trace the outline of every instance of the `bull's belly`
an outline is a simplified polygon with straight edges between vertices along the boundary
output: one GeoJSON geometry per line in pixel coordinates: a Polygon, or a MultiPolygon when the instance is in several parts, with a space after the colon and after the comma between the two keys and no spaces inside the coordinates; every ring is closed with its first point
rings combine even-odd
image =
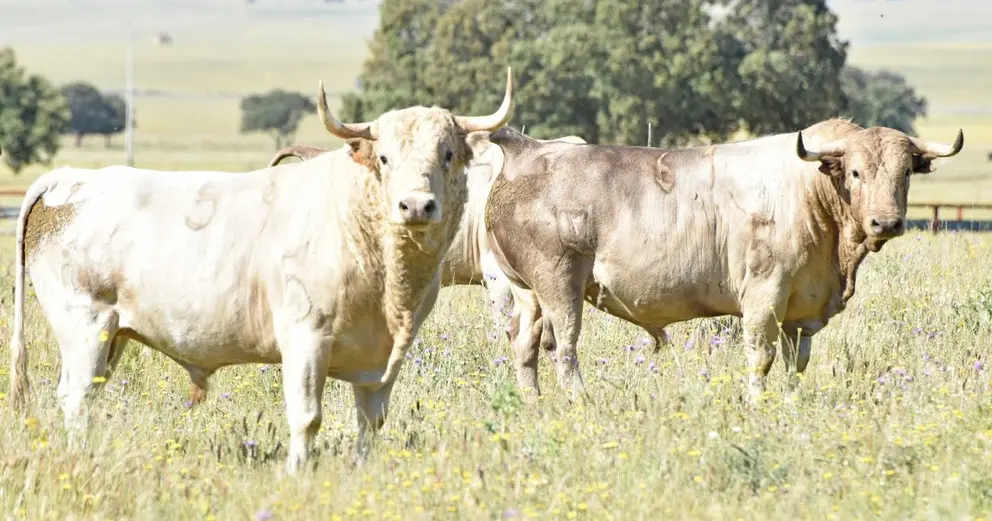
{"type": "MultiPolygon", "coordinates": [[[[177,316],[154,319],[144,310],[119,309],[120,321],[120,334],[137,340],[183,364],[204,369],[215,369],[226,366],[247,363],[280,363],[282,358],[280,351],[272,335],[266,330],[231,317],[177,316]]],[[[263,326],[271,329],[271,323],[263,326]]]]}
{"type": "Polygon", "coordinates": [[[597,266],[587,284],[585,298],[592,305],[611,314],[639,324],[663,326],[673,323],[700,318],[739,313],[739,305],[727,289],[727,284],[716,281],[709,283],[690,279],[682,283],[675,283],[672,278],[652,277],[650,273],[639,270],[623,270],[597,266]]]}

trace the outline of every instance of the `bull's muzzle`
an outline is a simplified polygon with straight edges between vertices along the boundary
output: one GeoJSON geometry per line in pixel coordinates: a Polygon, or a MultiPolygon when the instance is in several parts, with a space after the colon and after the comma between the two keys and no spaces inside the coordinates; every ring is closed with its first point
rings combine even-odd
{"type": "Polygon", "coordinates": [[[416,228],[424,227],[441,222],[441,208],[436,199],[434,194],[426,192],[411,192],[399,200],[394,211],[395,219],[397,223],[405,226],[416,228]]]}
{"type": "Polygon", "coordinates": [[[905,231],[905,221],[902,217],[896,216],[876,216],[868,219],[868,231],[872,237],[879,239],[890,239],[902,235],[905,231]]]}

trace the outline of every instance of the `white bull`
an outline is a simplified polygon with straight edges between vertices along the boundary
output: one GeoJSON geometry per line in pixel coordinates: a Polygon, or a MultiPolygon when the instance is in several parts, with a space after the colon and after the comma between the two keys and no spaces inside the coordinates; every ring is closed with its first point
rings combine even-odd
{"type": "Polygon", "coordinates": [[[23,202],[17,230],[14,333],[11,344],[11,401],[17,408],[26,404],[27,358],[24,342],[25,271],[31,276],[42,309],[58,341],[62,359],[58,391],[67,426],[73,430],[86,427],[85,396],[112,368],[126,339],[134,339],[169,356],[188,371],[201,399],[209,376],[223,366],[246,363],[282,363],[287,417],[291,436],[287,466],[294,473],[308,458],[312,440],[321,423],[321,396],[327,375],[352,383],[359,425],[358,452],[364,456],[370,428],[374,433],[385,421],[390,394],[407,349],[433,306],[439,290],[439,265],[457,230],[466,197],[464,169],[485,131],[503,127],[511,115],[512,91],[509,69],[502,107],[489,116],[459,117],[441,108],[414,107],[387,112],[371,123],[343,124],[330,115],[321,85],[317,109],[326,128],[348,145],[306,163],[282,165],[242,174],[208,171],[170,173],[116,166],[97,170],[64,168],[47,173],[31,185],[23,202]]]}

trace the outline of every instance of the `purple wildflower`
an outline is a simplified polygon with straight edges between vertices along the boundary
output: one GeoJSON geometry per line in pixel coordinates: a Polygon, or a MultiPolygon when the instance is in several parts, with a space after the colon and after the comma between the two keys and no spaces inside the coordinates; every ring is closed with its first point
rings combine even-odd
{"type": "Polygon", "coordinates": [[[644,337],[640,337],[642,338],[639,338],[639,342],[644,346],[651,344],[652,340],[651,338],[644,337]]]}
{"type": "Polygon", "coordinates": [[[224,399],[228,399],[231,397],[231,393],[229,392],[225,392],[220,394],[220,398],[224,399]]]}
{"type": "Polygon", "coordinates": [[[610,361],[606,358],[600,358],[599,361],[599,363],[604,364],[604,365],[608,363],[610,361]]]}
{"type": "Polygon", "coordinates": [[[253,518],[257,521],[266,521],[272,519],[273,515],[269,510],[263,508],[257,512],[253,518]]]}
{"type": "Polygon", "coordinates": [[[896,368],[892,370],[893,373],[900,376],[904,376],[907,374],[905,370],[901,368],[896,368]]]}
{"type": "Polygon", "coordinates": [[[122,379],[120,382],[120,386],[125,386],[128,384],[128,380],[126,379],[122,379]]]}
{"type": "Polygon", "coordinates": [[[421,357],[417,357],[414,359],[414,363],[418,366],[422,366],[423,362],[422,358],[421,357]]]}
{"type": "Polygon", "coordinates": [[[40,383],[44,385],[46,385],[50,383],[51,381],[49,378],[45,377],[41,377],[40,379],[40,383]]]}
{"type": "Polygon", "coordinates": [[[710,373],[709,373],[708,369],[704,368],[700,370],[699,375],[708,381],[709,381],[710,377],[710,373]]]}
{"type": "Polygon", "coordinates": [[[687,350],[691,349],[694,345],[694,340],[691,338],[686,341],[684,345],[684,349],[687,350]]]}
{"type": "Polygon", "coordinates": [[[443,332],[440,336],[440,339],[444,341],[446,341],[450,338],[448,334],[444,333],[443,332]]]}
{"type": "Polygon", "coordinates": [[[924,362],[928,362],[932,360],[932,357],[928,354],[924,352],[922,355],[922,358],[924,362]]]}
{"type": "Polygon", "coordinates": [[[651,362],[648,367],[648,370],[652,372],[653,373],[658,373],[659,369],[655,362],[651,362]]]}
{"type": "Polygon", "coordinates": [[[257,447],[258,445],[256,441],[252,440],[248,440],[243,443],[245,447],[252,448],[257,447]]]}
{"type": "Polygon", "coordinates": [[[984,367],[984,363],[980,360],[975,360],[973,368],[974,366],[975,371],[981,371],[984,367]]]}
{"type": "Polygon", "coordinates": [[[911,332],[913,335],[918,335],[922,333],[923,331],[923,329],[919,327],[916,327],[912,329],[911,332]]]}
{"type": "Polygon", "coordinates": [[[188,401],[184,402],[184,408],[188,408],[187,409],[191,408],[193,404],[192,400],[186,400],[188,401]]]}
{"type": "Polygon", "coordinates": [[[266,364],[261,366],[260,371],[261,373],[265,373],[268,371],[269,365],[266,364]]]}
{"type": "Polygon", "coordinates": [[[518,510],[512,507],[509,507],[504,511],[503,516],[506,519],[510,519],[519,517],[519,513],[518,510]]]}
{"type": "Polygon", "coordinates": [[[721,345],[725,342],[724,341],[720,336],[715,336],[711,339],[710,344],[713,345],[721,345]]]}
{"type": "Polygon", "coordinates": [[[636,357],[634,361],[635,365],[639,365],[645,362],[645,357],[642,355],[640,355],[636,357]]]}
{"type": "Polygon", "coordinates": [[[499,366],[508,361],[508,358],[505,356],[500,356],[495,359],[494,360],[494,365],[499,366]]]}

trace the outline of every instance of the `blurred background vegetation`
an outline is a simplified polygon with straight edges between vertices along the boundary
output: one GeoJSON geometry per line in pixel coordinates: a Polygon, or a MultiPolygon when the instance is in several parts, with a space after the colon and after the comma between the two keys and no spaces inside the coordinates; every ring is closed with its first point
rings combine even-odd
{"type": "Polygon", "coordinates": [[[910,198],[973,202],[990,200],[988,151],[992,149],[992,31],[992,3],[974,0],[935,3],[925,0],[635,0],[620,2],[601,0],[394,0],[372,1],[263,0],[147,1],[138,6],[123,0],[0,0],[0,148],[4,149],[0,185],[23,186],[52,165],[98,166],[124,162],[123,139],[113,139],[123,130],[124,60],[130,30],[135,62],[136,165],[148,168],[250,170],[263,167],[276,147],[293,142],[335,146],[314,115],[317,80],[323,79],[339,117],[348,120],[370,119],[389,109],[415,104],[438,104],[465,113],[488,113],[500,102],[506,65],[514,67],[517,105],[511,125],[541,138],[575,134],[595,143],[647,144],[647,123],[652,124],[654,146],[682,146],[794,130],[828,117],[847,116],[864,125],[886,125],[935,140],[951,140],[959,127],[966,131],[966,150],[934,176],[915,184],[910,198]]]}

